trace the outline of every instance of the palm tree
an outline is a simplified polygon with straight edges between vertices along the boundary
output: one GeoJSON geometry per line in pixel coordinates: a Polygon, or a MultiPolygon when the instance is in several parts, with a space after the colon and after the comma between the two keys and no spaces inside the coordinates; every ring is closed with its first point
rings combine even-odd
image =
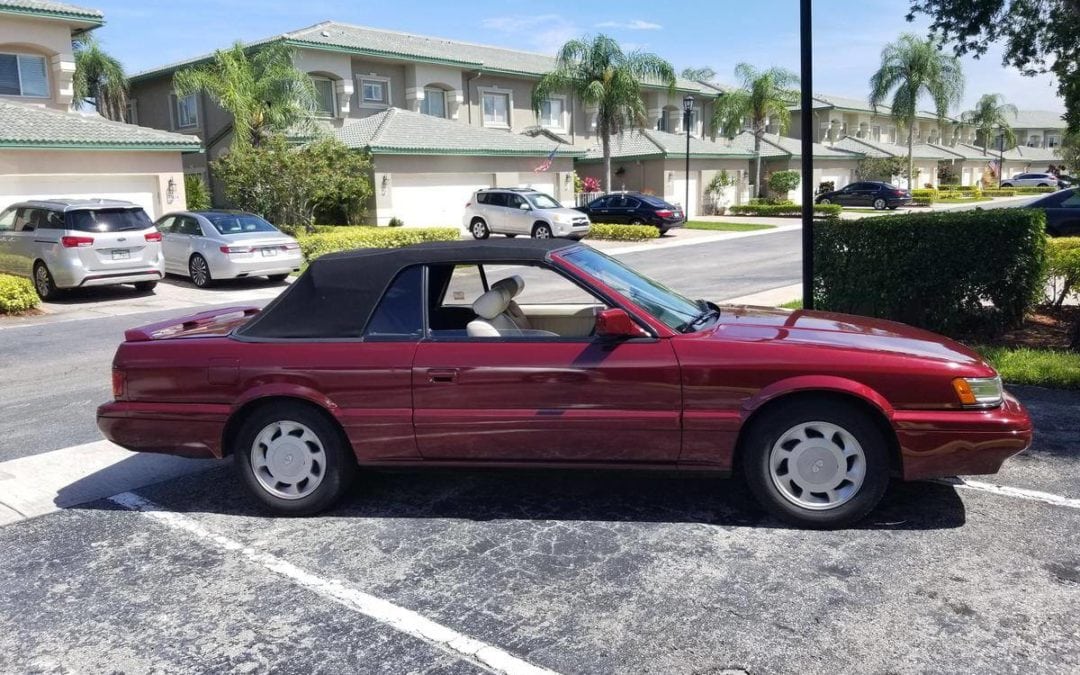
{"type": "Polygon", "coordinates": [[[732,137],[743,130],[748,121],[754,137],[754,148],[756,156],[755,184],[759,197],[765,194],[761,184],[762,162],[760,153],[761,145],[769,120],[775,122],[781,135],[790,124],[790,107],[796,103],[800,92],[795,88],[799,82],[798,76],[786,69],[775,67],[760,72],[748,63],[739,63],[734,70],[741,87],[727,92],[716,100],[711,126],[713,135],[719,133],[732,137]]]}
{"type": "Polygon", "coordinates": [[[717,74],[715,70],[708,66],[702,67],[688,67],[683,69],[679,76],[683,79],[698,82],[713,82],[717,74]]]}
{"type": "Polygon", "coordinates": [[[1016,106],[1004,101],[1003,95],[998,94],[984,94],[976,103],[974,109],[962,113],[961,120],[975,129],[985,156],[991,136],[996,129],[1001,131],[1006,148],[1016,144],[1016,138],[1009,122],[1009,117],[1016,119],[1018,111],[1016,106]]]}
{"type": "Polygon", "coordinates": [[[204,91],[233,117],[234,144],[257,146],[272,134],[290,131],[302,133],[311,130],[316,102],[316,93],[312,79],[293,65],[293,49],[281,43],[273,43],[250,52],[238,41],[229,50],[216,50],[210,63],[181,70],[174,75],[173,85],[178,97],[204,91]]]}
{"type": "Polygon", "coordinates": [[[597,132],[601,140],[604,163],[604,191],[611,191],[611,135],[620,136],[628,128],[647,125],[646,108],[641,96],[643,81],[665,85],[673,95],[676,77],[672,65],[656,55],[639,51],[624,53],[615,40],[602,34],[593,38],[575,39],[566,42],[558,51],[554,70],[544,75],[534,87],[532,94],[532,106],[538,115],[546,99],[555,94],[569,91],[586,105],[597,107],[597,132]]]}
{"type": "Polygon", "coordinates": [[[890,105],[893,119],[908,130],[908,188],[913,188],[913,130],[920,97],[927,95],[932,99],[937,117],[942,124],[950,106],[959,103],[964,87],[964,76],[958,58],[942,52],[934,41],[905,32],[894,42],[887,44],[882,52],[880,69],[870,79],[870,105],[875,111],[891,94],[890,105]]]}
{"type": "Polygon", "coordinates": [[[99,42],[91,34],[84,34],[74,41],[75,72],[73,78],[73,108],[85,103],[94,105],[102,116],[111,120],[122,121],[125,115],[128,98],[128,81],[121,63],[102,49],[99,42]]]}

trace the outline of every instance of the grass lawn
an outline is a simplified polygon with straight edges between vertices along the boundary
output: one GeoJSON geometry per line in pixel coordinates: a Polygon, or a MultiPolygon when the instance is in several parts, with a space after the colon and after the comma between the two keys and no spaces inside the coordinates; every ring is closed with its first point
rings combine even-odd
{"type": "Polygon", "coordinates": [[[803,299],[796,299],[781,304],[780,307],[790,309],[803,309],[803,299]]]}
{"type": "Polygon", "coordinates": [[[989,202],[994,200],[990,197],[982,197],[976,198],[972,197],[970,198],[943,198],[939,199],[934,203],[943,204],[961,204],[981,202],[989,202]]]}
{"type": "Polygon", "coordinates": [[[682,226],[686,229],[697,230],[722,231],[730,231],[734,232],[751,231],[767,229],[772,229],[776,226],[764,224],[721,222],[689,221],[682,226]]]}
{"type": "Polygon", "coordinates": [[[993,346],[979,346],[974,348],[985,357],[999,371],[1005,383],[1072,389],[1080,389],[1080,354],[1058,350],[1023,347],[993,346]]]}

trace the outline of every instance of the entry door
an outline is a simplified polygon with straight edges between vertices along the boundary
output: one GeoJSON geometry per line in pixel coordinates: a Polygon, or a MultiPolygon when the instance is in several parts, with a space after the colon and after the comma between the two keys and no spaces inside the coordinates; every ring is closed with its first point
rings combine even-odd
{"type": "Polygon", "coordinates": [[[425,459],[454,460],[581,462],[676,462],[681,442],[680,420],[681,394],[678,364],[669,340],[637,339],[615,344],[598,341],[544,341],[479,339],[420,343],[413,366],[414,422],[419,450],[425,459]]]}

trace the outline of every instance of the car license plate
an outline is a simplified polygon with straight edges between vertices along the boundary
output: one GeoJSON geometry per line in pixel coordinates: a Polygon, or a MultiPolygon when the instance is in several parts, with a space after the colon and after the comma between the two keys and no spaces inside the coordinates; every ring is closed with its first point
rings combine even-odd
{"type": "Polygon", "coordinates": [[[262,255],[265,257],[272,257],[277,255],[277,248],[262,248],[262,255]]]}
{"type": "Polygon", "coordinates": [[[113,249],[111,253],[113,261],[114,260],[130,259],[130,254],[129,250],[125,249],[113,249]]]}

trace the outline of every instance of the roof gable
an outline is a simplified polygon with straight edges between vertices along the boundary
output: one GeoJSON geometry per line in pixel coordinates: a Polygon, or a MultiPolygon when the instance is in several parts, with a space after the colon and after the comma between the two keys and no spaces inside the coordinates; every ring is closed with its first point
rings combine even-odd
{"type": "Polygon", "coordinates": [[[50,0],[0,0],[0,13],[22,15],[41,18],[66,20],[81,24],[87,24],[91,27],[102,25],[104,21],[102,11],[50,0]]]}

